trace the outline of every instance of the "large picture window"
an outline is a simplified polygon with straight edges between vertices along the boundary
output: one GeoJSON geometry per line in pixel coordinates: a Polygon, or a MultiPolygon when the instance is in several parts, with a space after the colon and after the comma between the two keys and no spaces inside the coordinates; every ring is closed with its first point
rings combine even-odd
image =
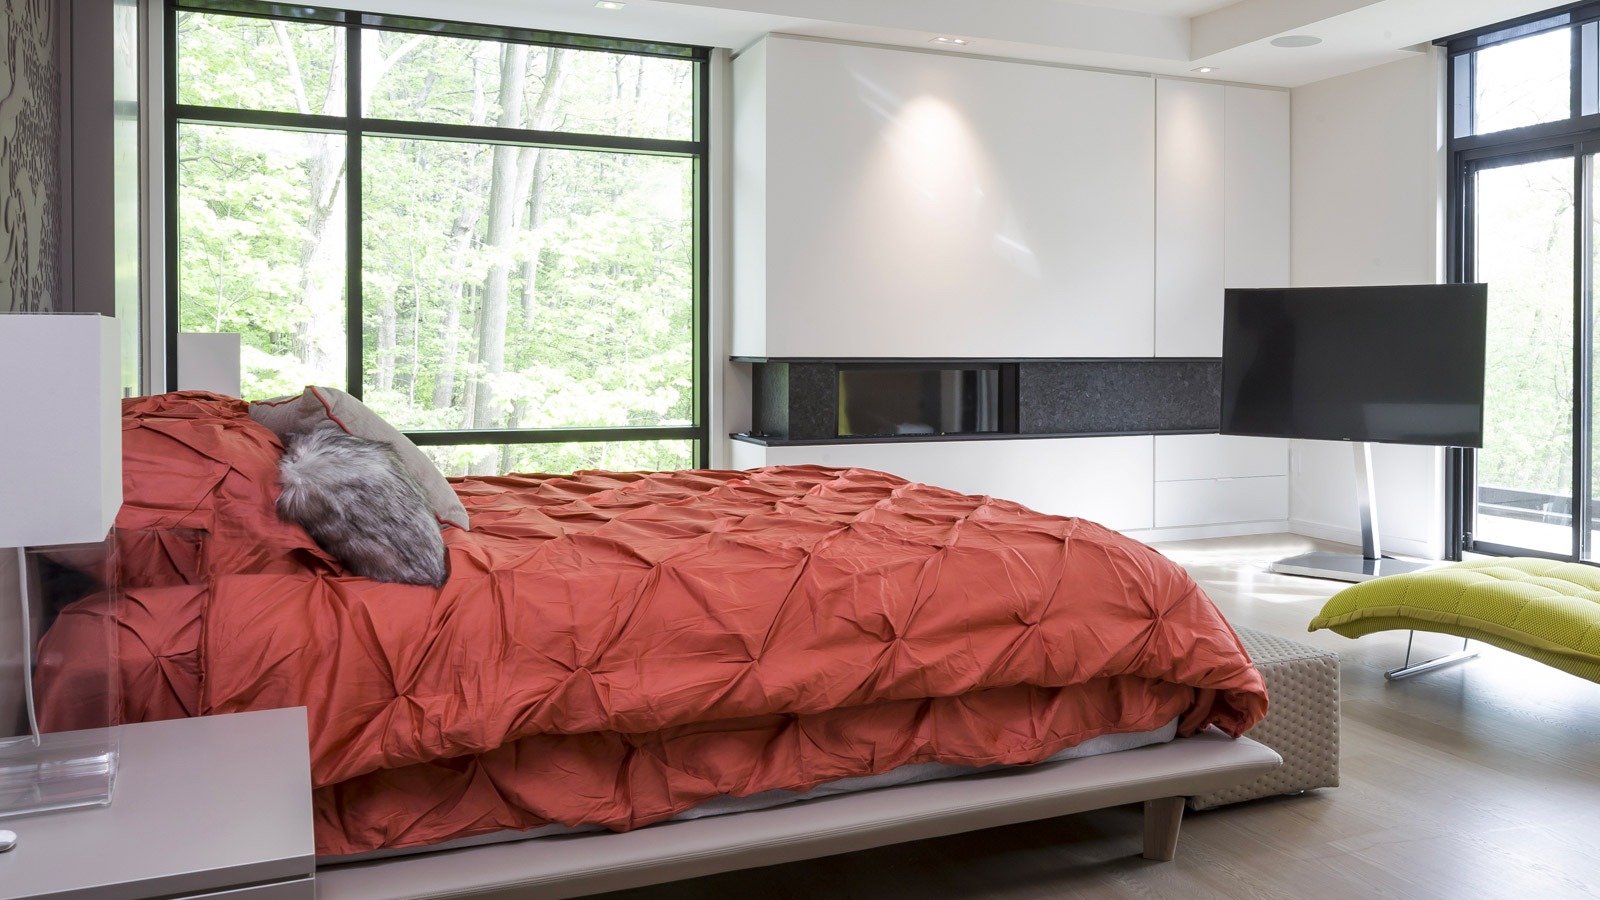
{"type": "Polygon", "coordinates": [[[1489,297],[1484,448],[1463,455],[1455,487],[1455,528],[1461,550],[1585,560],[1600,559],[1600,503],[1595,496],[1596,457],[1595,316],[1600,313],[1593,294],[1598,206],[1595,157],[1600,151],[1600,2],[1523,19],[1448,40],[1451,173],[1452,273],[1457,280],[1487,282],[1489,297]]]}
{"type": "Polygon", "coordinates": [[[704,50],[237,0],[179,0],[169,11],[169,326],[173,331],[238,332],[243,338],[243,392],[248,400],[295,393],[310,383],[343,387],[427,449],[447,474],[604,469],[672,469],[704,464],[706,441],[704,323],[704,50]]]}

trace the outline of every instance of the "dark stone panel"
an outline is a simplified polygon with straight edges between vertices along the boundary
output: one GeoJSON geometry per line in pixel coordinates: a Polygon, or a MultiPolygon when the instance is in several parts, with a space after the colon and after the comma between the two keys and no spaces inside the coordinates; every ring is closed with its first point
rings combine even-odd
{"type": "MultiPolygon", "coordinates": [[[[1017,361],[1015,387],[1002,420],[1012,435],[1088,435],[1218,431],[1222,364],[1216,359],[1126,359],[1017,361]]],[[[753,361],[753,438],[778,442],[860,442],[838,437],[837,364],[831,361],[753,361]]],[[[952,439],[975,439],[1002,435],[971,435],[952,439]]],[[[893,365],[922,361],[896,360],[893,365]]],[[[884,440],[918,439],[909,436],[884,440]]]]}
{"type": "Polygon", "coordinates": [[[1221,360],[1208,359],[1154,360],[1099,360],[1019,363],[1018,375],[1018,431],[1024,434],[1075,434],[1192,431],[1216,431],[1220,423],[1221,360]]]}
{"type": "Polygon", "coordinates": [[[789,364],[789,412],[788,416],[789,438],[797,440],[837,438],[837,367],[831,363],[799,364],[789,364]]]}
{"type": "Polygon", "coordinates": [[[789,365],[785,363],[753,363],[752,368],[753,392],[753,432],[758,435],[781,439],[789,439],[789,365]]]}

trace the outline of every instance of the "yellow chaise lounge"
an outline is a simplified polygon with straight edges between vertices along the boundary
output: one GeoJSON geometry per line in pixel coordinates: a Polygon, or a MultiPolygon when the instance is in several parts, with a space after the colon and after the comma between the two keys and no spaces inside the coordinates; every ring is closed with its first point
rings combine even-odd
{"type": "Polygon", "coordinates": [[[1445,633],[1486,642],[1592,681],[1600,682],[1600,567],[1544,559],[1515,557],[1467,561],[1408,574],[1388,576],[1357,584],[1332,596],[1307,630],[1329,629],[1350,639],[1385,630],[1417,630],[1445,633]]]}

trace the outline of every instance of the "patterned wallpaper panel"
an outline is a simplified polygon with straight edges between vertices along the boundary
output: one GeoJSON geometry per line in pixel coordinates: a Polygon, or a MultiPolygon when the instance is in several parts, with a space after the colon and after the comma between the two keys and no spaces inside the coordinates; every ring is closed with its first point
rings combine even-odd
{"type": "Polygon", "coordinates": [[[59,97],[61,74],[56,54],[57,30],[56,0],[0,0],[0,123],[0,185],[0,254],[0,310],[54,310],[61,289],[60,198],[59,152],[61,132],[59,97]]]}

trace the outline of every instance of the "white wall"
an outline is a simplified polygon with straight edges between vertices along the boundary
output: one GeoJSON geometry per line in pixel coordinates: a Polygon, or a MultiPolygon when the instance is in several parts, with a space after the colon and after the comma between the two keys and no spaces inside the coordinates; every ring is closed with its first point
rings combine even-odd
{"type": "MultiPolygon", "coordinates": [[[[1297,286],[1441,282],[1444,208],[1441,92],[1442,68],[1433,50],[1410,59],[1297,88],[1292,92],[1292,279],[1297,286]]],[[[1381,543],[1384,550],[1440,559],[1445,549],[1443,451],[1431,448],[1379,444],[1373,451],[1381,543]]],[[[1349,444],[1297,440],[1291,447],[1290,518],[1294,532],[1350,543],[1359,542],[1353,455],[1349,444]]]]}

